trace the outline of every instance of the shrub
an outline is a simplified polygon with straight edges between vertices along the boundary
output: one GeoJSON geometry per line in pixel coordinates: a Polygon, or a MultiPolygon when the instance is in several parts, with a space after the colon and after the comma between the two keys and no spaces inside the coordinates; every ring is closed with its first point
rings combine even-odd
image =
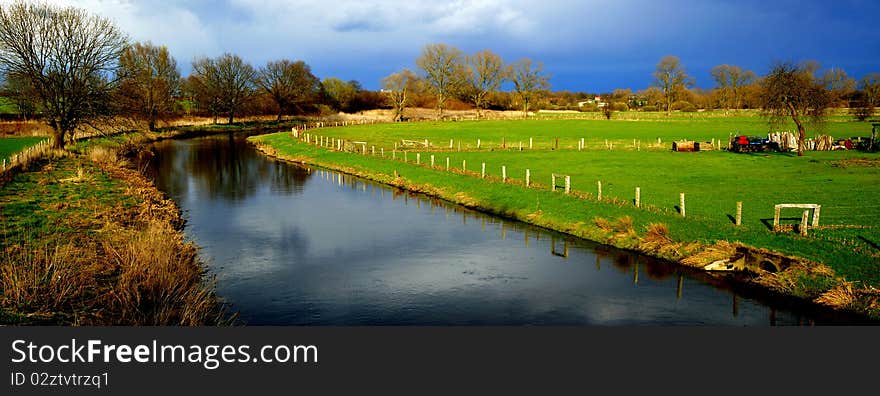
{"type": "Polygon", "coordinates": [[[681,100],[682,101],[677,101],[672,104],[672,110],[678,110],[684,112],[696,112],[697,110],[696,106],[691,103],[687,101],[681,100]]]}

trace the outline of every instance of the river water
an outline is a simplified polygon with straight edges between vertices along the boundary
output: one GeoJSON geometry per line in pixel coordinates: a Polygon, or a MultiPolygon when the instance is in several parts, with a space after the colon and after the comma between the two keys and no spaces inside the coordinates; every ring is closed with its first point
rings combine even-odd
{"type": "Polygon", "coordinates": [[[784,301],[777,301],[743,292],[719,279],[669,263],[515,222],[493,217],[427,197],[328,170],[284,163],[265,157],[247,144],[243,135],[228,135],[156,143],[148,174],[185,212],[187,236],[198,244],[211,273],[216,276],[218,293],[246,325],[709,325],[751,326],[847,323],[847,318],[784,301]]]}

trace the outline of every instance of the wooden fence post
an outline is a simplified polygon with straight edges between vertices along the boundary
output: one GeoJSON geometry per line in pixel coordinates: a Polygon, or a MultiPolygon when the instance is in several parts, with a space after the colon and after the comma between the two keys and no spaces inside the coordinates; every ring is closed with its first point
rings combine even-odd
{"type": "Polygon", "coordinates": [[[736,227],[741,225],[742,217],[742,203],[743,202],[739,201],[737,202],[736,213],[735,223],[736,227]]]}
{"type": "Polygon", "coordinates": [[[555,174],[551,174],[551,180],[552,190],[550,191],[556,191],[556,176],[555,174]]]}
{"type": "Polygon", "coordinates": [[[525,174],[525,185],[527,188],[530,187],[530,170],[528,169],[526,169],[525,174]]]}
{"type": "Polygon", "coordinates": [[[435,162],[435,157],[436,156],[432,155],[430,157],[430,165],[433,169],[435,162]]]}
{"type": "Polygon", "coordinates": [[[597,196],[597,200],[600,201],[602,200],[602,183],[601,181],[597,181],[597,192],[598,192],[597,196]]]}
{"type": "Polygon", "coordinates": [[[450,139],[449,149],[453,149],[454,148],[453,143],[453,139],[450,139]]]}
{"type": "Polygon", "coordinates": [[[681,192],[683,193],[680,193],[680,210],[682,217],[686,217],[685,198],[685,193],[681,192]]]}
{"type": "Polygon", "coordinates": [[[484,161],[481,165],[481,178],[485,178],[485,167],[486,165],[484,161]]]}
{"type": "Polygon", "coordinates": [[[462,160],[462,171],[465,172],[466,172],[467,168],[466,167],[466,160],[462,160]]]}
{"type": "Polygon", "coordinates": [[[565,178],[565,194],[569,194],[570,192],[571,187],[570,176],[566,175],[565,178]]]}
{"type": "Polygon", "coordinates": [[[802,218],[800,226],[800,234],[803,236],[807,236],[807,232],[809,215],[809,210],[805,210],[802,215],[802,218]]]}
{"type": "Polygon", "coordinates": [[[384,147],[382,148],[380,148],[381,153],[381,157],[384,158],[385,154],[384,153],[384,147]]]}
{"type": "Polygon", "coordinates": [[[529,139],[529,148],[530,150],[533,149],[533,139],[531,136],[529,139]]]}
{"type": "Polygon", "coordinates": [[[781,213],[781,207],[777,205],[774,208],[774,216],[773,231],[778,231],[779,229],[779,224],[781,213]]]}
{"type": "Polygon", "coordinates": [[[375,146],[371,146],[371,155],[375,156],[375,146]]]}
{"type": "Polygon", "coordinates": [[[481,147],[481,141],[478,137],[477,142],[477,149],[480,149],[481,147]]]}
{"type": "Polygon", "coordinates": [[[506,174],[506,166],[502,166],[502,181],[505,182],[506,182],[507,177],[506,174]]]}
{"type": "Polygon", "coordinates": [[[450,158],[448,157],[446,157],[446,171],[448,172],[450,169],[450,158]]]}
{"type": "Polygon", "coordinates": [[[416,159],[417,165],[420,165],[420,153],[417,153],[416,156],[417,156],[416,159]]]}
{"type": "Polygon", "coordinates": [[[636,187],[635,190],[635,206],[636,208],[640,208],[640,187],[636,187]]]}

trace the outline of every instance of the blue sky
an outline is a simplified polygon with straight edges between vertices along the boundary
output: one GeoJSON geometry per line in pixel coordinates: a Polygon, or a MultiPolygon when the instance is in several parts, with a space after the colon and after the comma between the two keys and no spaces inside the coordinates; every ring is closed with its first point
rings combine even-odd
{"type": "Polygon", "coordinates": [[[53,3],[78,6],[112,19],[134,39],[167,45],[186,75],[194,57],[236,53],[256,66],[281,58],[305,60],[319,78],[333,77],[360,81],[365,88],[377,89],[381,78],[406,66],[415,70],[415,60],[424,45],[441,41],[470,53],[487,48],[499,53],[507,62],[526,57],[543,62],[553,89],[606,93],[616,88],[642,89],[650,85],[654,68],[663,55],[677,55],[701,88],[713,87],[708,70],[721,63],[735,64],[763,75],[774,61],[816,60],[825,68],[841,68],[857,79],[870,72],[880,72],[880,0],[805,1],[783,0],[666,0],[540,1],[506,0],[441,1],[435,0],[344,0],[340,1],[250,0],[201,1],[57,0],[53,3]]]}

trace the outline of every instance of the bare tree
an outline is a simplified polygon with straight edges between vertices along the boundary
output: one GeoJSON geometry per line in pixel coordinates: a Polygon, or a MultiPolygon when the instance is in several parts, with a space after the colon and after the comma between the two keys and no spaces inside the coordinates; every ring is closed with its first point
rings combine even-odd
{"type": "Polygon", "coordinates": [[[321,81],[312,74],[309,66],[303,61],[294,62],[286,60],[270,61],[256,73],[256,84],[271,97],[278,107],[278,121],[280,121],[285,113],[306,103],[315,102],[321,91],[321,81]]]}
{"type": "Polygon", "coordinates": [[[485,107],[488,94],[497,90],[506,76],[502,58],[490,50],[487,49],[470,56],[465,57],[466,67],[465,75],[466,79],[466,86],[464,90],[465,95],[471,103],[473,103],[477,111],[478,117],[482,116],[481,110],[485,107]]]}
{"type": "Polygon", "coordinates": [[[673,103],[686,89],[694,85],[694,80],[687,74],[685,69],[681,66],[679,58],[674,56],[665,56],[659,62],[653,75],[655,79],[654,83],[663,93],[665,100],[666,113],[669,114],[673,103]]]}
{"type": "Polygon", "coordinates": [[[447,99],[455,94],[461,88],[463,77],[462,55],[459,49],[440,43],[438,44],[429,44],[423,49],[422,54],[416,61],[417,65],[425,72],[425,79],[430,85],[437,99],[438,116],[442,117],[444,105],[447,99]]]}
{"type": "Polygon", "coordinates": [[[394,113],[393,117],[394,121],[400,121],[403,119],[404,111],[411,99],[411,92],[415,90],[418,83],[418,76],[409,69],[405,69],[400,72],[391,74],[382,80],[382,86],[394,113]]]}
{"type": "Polygon", "coordinates": [[[876,107],[880,101],[880,74],[876,73],[872,73],[863,77],[859,82],[859,90],[856,94],[856,101],[855,106],[851,109],[851,113],[860,121],[865,121],[874,114],[876,107]]]}
{"type": "Polygon", "coordinates": [[[516,93],[522,101],[524,115],[528,117],[528,112],[531,105],[541,92],[550,88],[549,77],[543,74],[543,65],[540,63],[534,63],[530,58],[523,58],[513,64],[508,66],[507,74],[514,84],[516,93]]]}
{"type": "Polygon", "coordinates": [[[125,48],[120,56],[118,69],[119,87],[118,93],[123,109],[132,114],[146,120],[150,130],[155,130],[157,120],[167,118],[173,111],[175,105],[174,96],[180,89],[180,75],[176,61],[165,46],[158,46],[148,43],[136,43],[125,48]]]}
{"type": "Polygon", "coordinates": [[[844,70],[840,68],[833,68],[826,71],[825,72],[822,77],[822,82],[827,90],[831,94],[833,106],[845,107],[848,106],[847,98],[856,90],[856,83],[854,79],[850,78],[844,70]]]}
{"type": "Polygon", "coordinates": [[[252,96],[254,92],[254,82],[255,72],[252,66],[248,64],[236,55],[227,53],[215,59],[205,58],[194,61],[192,65],[194,79],[197,87],[196,91],[200,97],[200,102],[206,103],[214,115],[216,123],[216,116],[224,111],[227,115],[229,123],[233,123],[235,115],[252,96]]]}
{"type": "Polygon", "coordinates": [[[644,100],[647,106],[656,107],[655,111],[660,108],[661,104],[665,99],[661,90],[654,86],[652,86],[637,92],[636,95],[644,100]]]}
{"type": "Polygon", "coordinates": [[[40,103],[45,119],[52,129],[53,145],[57,148],[64,148],[66,135],[71,137],[77,128],[109,114],[113,83],[110,79],[120,53],[127,41],[127,37],[108,19],[92,15],[81,9],[70,7],[59,7],[43,3],[17,2],[0,8],[0,65],[7,75],[14,74],[28,81],[40,103]]]}
{"type": "Polygon", "coordinates": [[[755,77],[755,73],[749,70],[743,70],[739,67],[734,65],[723,64],[714,67],[711,71],[712,78],[716,81],[717,87],[721,96],[722,102],[726,109],[734,108],[740,110],[743,96],[743,89],[754,81],[755,77]]]}
{"type": "Polygon", "coordinates": [[[813,72],[814,68],[809,64],[803,64],[799,66],[786,63],[775,65],[767,76],[763,79],[761,101],[764,114],[772,126],[779,125],[789,118],[795,123],[798,129],[798,156],[802,156],[805,148],[805,139],[806,135],[805,120],[809,120],[814,125],[820,124],[824,121],[825,113],[831,102],[831,97],[822,83],[816,81],[813,72]]]}

